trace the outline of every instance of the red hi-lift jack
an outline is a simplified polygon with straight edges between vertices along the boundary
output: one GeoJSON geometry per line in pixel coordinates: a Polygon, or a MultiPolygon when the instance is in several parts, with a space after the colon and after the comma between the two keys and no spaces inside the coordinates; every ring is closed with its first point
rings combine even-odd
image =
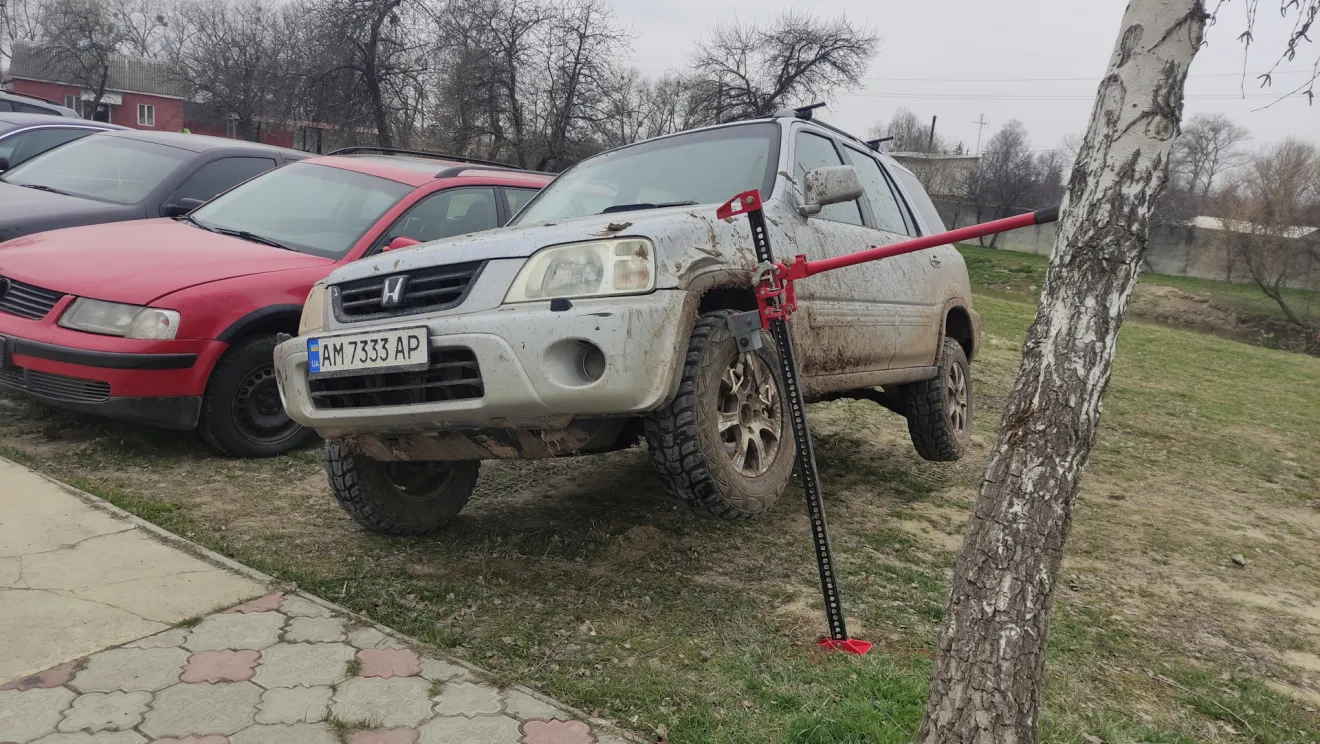
{"type": "Polygon", "coordinates": [[[780,371],[796,442],[797,469],[803,484],[830,635],[819,642],[823,648],[864,655],[872,648],[871,642],[848,638],[840,595],[835,574],[813,445],[805,414],[804,396],[799,383],[797,364],[787,322],[797,308],[794,282],[819,273],[1029,226],[1056,221],[1060,210],[1056,207],[826,259],[809,262],[804,255],[797,255],[791,265],[775,261],[770,245],[759,191],[752,190],[738,195],[717,210],[717,217],[727,220],[745,213],[751,226],[758,267],[754,279],[759,310],[737,314],[729,320],[742,351],[753,351],[761,347],[761,330],[769,330],[779,351],[780,371]]]}

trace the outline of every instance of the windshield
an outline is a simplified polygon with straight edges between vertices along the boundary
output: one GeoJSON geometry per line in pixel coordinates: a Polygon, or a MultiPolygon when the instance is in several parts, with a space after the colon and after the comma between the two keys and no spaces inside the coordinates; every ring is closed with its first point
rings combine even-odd
{"type": "Polygon", "coordinates": [[[773,188],[779,149],[779,126],[771,122],[758,122],[689,133],[629,146],[588,159],[565,172],[541,192],[514,220],[514,224],[571,218],[623,210],[613,209],[635,205],[645,208],[681,203],[707,204],[722,203],[741,192],[757,189],[767,198],[773,188]]]}
{"type": "Polygon", "coordinates": [[[12,184],[42,188],[72,195],[123,205],[135,204],[144,200],[151,191],[181,168],[193,153],[180,149],[116,137],[91,135],[39,155],[4,173],[3,180],[12,184]]]}
{"type": "Polygon", "coordinates": [[[411,191],[413,187],[390,180],[333,167],[306,163],[294,163],[259,176],[218,197],[189,214],[191,219],[206,229],[247,232],[300,252],[335,259],[343,257],[379,219],[387,211],[411,191]]]}

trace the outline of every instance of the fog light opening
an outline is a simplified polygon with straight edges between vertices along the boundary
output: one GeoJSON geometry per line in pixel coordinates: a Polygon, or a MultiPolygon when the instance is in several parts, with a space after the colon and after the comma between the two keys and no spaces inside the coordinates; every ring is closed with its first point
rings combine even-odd
{"type": "Polygon", "coordinates": [[[606,369],[606,360],[602,350],[594,344],[584,341],[580,342],[581,350],[579,358],[579,368],[585,379],[595,382],[602,378],[606,369]]]}

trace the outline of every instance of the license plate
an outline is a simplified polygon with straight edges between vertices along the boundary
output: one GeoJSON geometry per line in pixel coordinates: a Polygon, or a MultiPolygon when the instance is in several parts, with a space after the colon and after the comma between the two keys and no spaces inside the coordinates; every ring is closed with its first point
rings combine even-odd
{"type": "Polygon", "coordinates": [[[419,371],[429,367],[428,329],[415,328],[341,335],[308,339],[309,376],[314,378],[385,372],[419,371]]]}

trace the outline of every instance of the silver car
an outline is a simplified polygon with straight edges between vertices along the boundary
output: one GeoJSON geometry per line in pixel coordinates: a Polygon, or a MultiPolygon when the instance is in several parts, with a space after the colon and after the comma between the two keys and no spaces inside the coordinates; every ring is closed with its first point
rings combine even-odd
{"type": "MultiPolygon", "coordinates": [[[[690,131],[619,148],[584,161],[561,174],[501,229],[390,252],[340,268],[313,288],[304,309],[299,336],[276,347],[279,386],[289,415],[327,438],[326,467],[336,498],[355,520],[369,529],[392,534],[420,534],[444,525],[462,509],[475,486],[481,459],[555,457],[609,452],[647,440],[655,471],[671,495],[703,517],[753,519],[769,509],[786,487],[794,466],[794,448],[770,333],[756,352],[741,352],[728,322],[730,315],[757,307],[752,283],[757,264],[746,219],[718,220],[715,209],[735,194],[757,188],[763,196],[772,247],[780,258],[835,256],[944,230],[933,204],[911,173],[856,138],[788,110],[774,117],[690,131]],[[805,178],[819,168],[833,168],[830,178],[805,178]]],[[[819,275],[797,283],[799,310],[790,322],[807,398],[868,397],[906,416],[916,450],[930,461],[960,458],[970,437],[973,403],[969,363],[976,355],[980,331],[964,261],[951,245],[819,275]]]]}

